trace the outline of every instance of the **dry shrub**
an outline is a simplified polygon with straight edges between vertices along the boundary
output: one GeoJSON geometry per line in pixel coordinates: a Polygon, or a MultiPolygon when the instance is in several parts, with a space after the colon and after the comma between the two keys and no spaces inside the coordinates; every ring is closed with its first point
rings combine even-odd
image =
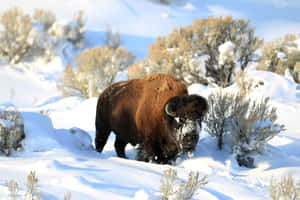
{"type": "Polygon", "coordinates": [[[296,62],[295,66],[294,67],[294,71],[293,76],[294,80],[298,83],[300,83],[300,62],[296,62]]]}
{"type": "Polygon", "coordinates": [[[206,125],[205,130],[212,136],[217,138],[218,142],[218,148],[221,150],[223,146],[223,137],[226,133],[230,133],[231,129],[231,120],[237,116],[239,112],[243,112],[247,111],[248,107],[249,101],[244,101],[244,97],[238,94],[237,95],[226,92],[225,93],[221,88],[220,91],[213,93],[209,96],[207,100],[208,100],[209,110],[204,121],[206,125]]]}
{"type": "MultiPolygon", "coordinates": [[[[21,199],[28,200],[41,200],[41,197],[42,193],[40,190],[39,183],[38,185],[39,180],[37,176],[35,171],[32,171],[28,174],[27,178],[26,187],[26,191],[24,194],[23,198],[17,198],[19,195],[18,196],[19,189],[20,191],[19,185],[15,180],[11,179],[10,181],[6,181],[5,184],[5,185],[9,191],[10,199],[13,200],[21,199]]],[[[70,200],[72,195],[70,194],[72,193],[68,192],[64,195],[64,200],[70,200]]]]}
{"type": "Polygon", "coordinates": [[[288,34],[282,38],[277,39],[273,41],[267,42],[265,42],[262,48],[262,57],[259,63],[257,68],[261,70],[264,70],[269,71],[283,75],[285,74],[286,70],[289,70],[293,77],[295,81],[295,82],[300,83],[299,77],[297,69],[298,65],[296,64],[300,62],[300,52],[297,47],[297,45],[294,41],[298,38],[296,36],[292,34],[288,34]]]}
{"type": "Polygon", "coordinates": [[[143,66],[145,66],[145,62],[143,61],[137,61],[136,63],[128,68],[128,78],[131,79],[135,79],[142,78],[147,75],[146,67],[143,66]]]}
{"type": "Polygon", "coordinates": [[[177,175],[177,171],[173,169],[169,169],[164,171],[164,174],[161,179],[161,188],[160,186],[161,193],[161,199],[164,200],[191,200],[194,196],[200,187],[205,185],[209,182],[205,179],[208,178],[205,176],[201,178],[199,176],[199,172],[190,172],[188,176],[188,180],[186,182],[184,181],[179,181],[177,175]]]}
{"type": "Polygon", "coordinates": [[[6,181],[5,184],[5,185],[8,189],[10,193],[10,199],[13,200],[17,200],[17,196],[19,191],[19,186],[17,182],[15,180],[11,179],[10,181],[6,181]]]}
{"type": "Polygon", "coordinates": [[[22,148],[21,142],[25,137],[24,127],[24,123],[23,118],[20,112],[19,112],[14,108],[13,108],[8,107],[3,110],[0,109],[0,152],[7,156],[9,156],[13,150],[21,150],[22,148]]]}
{"type": "Polygon", "coordinates": [[[245,96],[252,92],[256,87],[257,89],[260,85],[264,85],[264,82],[262,81],[256,81],[248,76],[246,71],[242,71],[238,72],[235,78],[235,82],[238,88],[239,92],[242,96],[245,96]]]}
{"type": "Polygon", "coordinates": [[[107,46],[101,48],[97,47],[91,48],[86,50],[82,52],[76,57],[74,57],[75,66],[74,67],[69,63],[64,70],[62,76],[59,80],[58,88],[60,89],[65,96],[79,95],[85,98],[93,97],[97,96],[107,87],[112,84],[118,72],[123,70],[127,68],[128,66],[133,64],[135,57],[134,55],[128,52],[123,48],[112,49],[107,46]]]}
{"type": "Polygon", "coordinates": [[[284,130],[284,126],[275,123],[276,119],[277,119],[276,108],[270,106],[269,102],[269,98],[262,99],[261,101],[248,99],[247,97],[240,94],[234,94],[223,92],[221,91],[210,95],[208,99],[209,111],[205,120],[206,126],[206,131],[211,135],[217,137],[219,149],[222,149],[223,141],[223,136],[226,134],[230,134],[230,146],[240,166],[254,167],[254,159],[250,157],[251,153],[261,152],[266,142],[268,141],[280,132],[284,130]]]}
{"type": "Polygon", "coordinates": [[[264,145],[271,139],[279,133],[284,130],[285,130],[283,125],[276,124],[277,117],[276,108],[270,106],[269,102],[269,98],[265,98],[260,101],[253,101],[246,104],[248,108],[240,112],[239,109],[235,118],[231,120],[232,137],[231,138],[231,147],[233,151],[240,166],[254,167],[254,159],[247,155],[254,152],[262,152],[264,145]]]}
{"type": "Polygon", "coordinates": [[[118,49],[116,48],[120,47],[121,43],[121,39],[119,31],[113,32],[110,26],[108,24],[106,32],[105,45],[113,49],[118,49]]]}
{"type": "Polygon", "coordinates": [[[65,39],[71,43],[75,48],[81,48],[84,44],[84,38],[85,31],[84,27],[86,22],[86,18],[84,16],[84,12],[81,10],[74,14],[72,19],[68,24],[63,27],[64,28],[64,32],[63,34],[65,39]]]}
{"type": "Polygon", "coordinates": [[[1,32],[0,33],[0,56],[8,59],[9,62],[14,63],[18,63],[24,57],[29,54],[29,51],[32,46],[34,42],[34,37],[31,35],[33,27],[30,15],[23,13],[22,9],[18,8],[11,8],[3,13],[0,17],[1,32]]]}
{"type": "Polygon", "coordinates": [[[292,176],[290,173],[288,176],[282,176],[280,181],[276,181],[275,179],[272,179],[271,182],[269,189],[270,197],[271,195],[272,200],[296,200],[300,198],[300,179],[296,180],[292,176]]]}
{"type": "Polygon", "coordinates": [[[42,25],[43,29],[43,30],[46,34],[48,31],[56,21],[56,16],[51,11],[47,11],[42,9],[35,9],[33,15],[33,19],[38,23],[42,25]]]}
{"type": "Polygon", "coordinates": [[[243,70],[247,67],[248,63],[255,59],[255,53],[262,41],[257,38],[254,34],[254,29],[249,25],[249,21],[245,21],[241,19],[234,19],[230,16],[216,18],[210,17],[206,19],[195,20],[194,24],[178,29],[174,29],[172,33],[165,37],[157,39],[155,44],[151,45],[147,54],[147,62],[150,69],[149,73],[156,71],[163,71],[176,77],[187,84],[198,83],[202,83],[207,84],[211,82],[225,87],[233,83],[233,79],[236,71],[243,70]],[[219,47],[227,42],[231,42],[234,46],[233,52],[234,58],[228,58],[223,62],[219,62],[221,52],[220,53],[219,47]]]}
{"type": "Polygon", "coordinates": [[[35,172],[33,171],[31,171],[27,177],[27,182],[26,186],[27,188],[25,196],[25,200],[40,200],[41,198],[41,193],[39,189],[38,183],[38,179],[35,172]]]}
{"type": "Polygon", "coordinates": [[[72,194],[69,192],[67,192],[64,196],[64,200],[71,200],[72,194]]]}

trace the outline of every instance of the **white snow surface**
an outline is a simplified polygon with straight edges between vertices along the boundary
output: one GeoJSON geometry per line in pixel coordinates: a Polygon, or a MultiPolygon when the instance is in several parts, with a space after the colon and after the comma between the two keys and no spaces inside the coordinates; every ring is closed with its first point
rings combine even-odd
{"type": "MultiPolygon", "coordinates": [[[[189,171],[199,171],[201,176],[208,175],[208,184],[201,188],[194,199],[269,199],[268,188],[272,177],[278,178],[289,173],[299,177],[300,173],[300,154],[297,150],[300,144],[300,135],[298,121],[298,116],[300,112],[300,88],[289,79],[269,72],[255,71],[249,71],[250,76],[265,83],[253,91],[253,98],[261,98],[266,95],[270,95],[271,103],[278,108],[278,122],[286,125],[286,131],[273,138],[266,146],[266,152],[255,156],[255,162],[256,168],[250,169],[239,167],[228,147],[221,151],[217,149],[216,140],[202,130],[199,142],[194,153],[189,157],[181,158],[174,166],[140,162],[135,160],[136,149],[129,145],[126,149],[129,159],[118,158],[114,150],[114,137],[112,133],[101,155],[93,150],[95,131],[94,122],[97,97],[85,100],[77,97],[70,97],[66,98],[54,97],[38,102],[30,107],[18,107],[24,118],[26,138],[23,142],[24,152],[16,152],[10,157],[0,157],[0,199],[7,199],[9,194],[4,184],[6,180],[14,179],[19,183],[21,188],[20,195],[25,192],[26,177],[30,171],[35,171],[39,179],[39,187],[42,192],[42,199],[49,200],[62,199],[67,192],[72,192],[72,199],[133,199],[148,200],[156,199],[160,193],[160,179],[165,169],[172,168],[177,169],[180,180],[186,180],[189,171]],[[39,113],[40,110],[48,110],[49,117],[39,113]]],[[[216,89],[194,84],[189,89],[189,93],[207,96],[216,89]]],[[[234,85],[224,90],[234,91],[234,85]]],[[[25,92],[31,88],[24,88],[25,92]]]]}
{"type": "MultiPolygon", "coordinates": [[[[217,141],[202,130],[199,141],[193,154],[189,157],[182,157],[174,166],[140,162],[135,160],[136,150],[129,144],[126,149],[128,159],[118,158],[114,150],[114,134],[112,133],[102,153],[98,153],[93,149],[95,134],[95,120],[97,97],[84,100],[78,97],[63,98],[56,87],[56,80],[66,63],[66,58],[56,57],[51,63],[45,64],[40,61],[29,63],[30,68],[26,67],[28,63],[22,63],[16,66],[4,64],[0,64],[0,108],[14,104],[21,113],[24,119],[26,137],[22,142],[25,151],[15,152],[9,157],[0,156],[0,200],[9,200],[9,193],[5,185],[5,181],[13,179],[19,183],[20,190],[18,198],[24,195],[26,187],[26,178],[30,171],[35,171],[38,177],[42,200],[54,200],[63,199],[66,192],[71,192],[73,200],[87,199],[92,200],[150,200],[159,199],[160,191],[160,180],[165,169],[172,168],[177,169],[180,180],[187,180],[189,171],[198,171],[201,176],[207,175],[208,183],[199,190],[193,200],[253,200],[270,199],[268,188],[272,177],[279,179],[283,175],[291,174],[296,177],[300,177],[300,130],[299,125],[300,103],[300,85],[295,84],[290,78],[269,72],[250,70],[248,75],[259,85],[253,91],[251,97],[256,100],[269,96],[272,104],[277,108],[278,118],[277,123],[285,125],[286,130],[273,138],[266,146],[264,152],[255,156],[255,168],[251,169],[240,167],[231,153],[229,146],[225,146],[223,151],[217,150],[217,141]],[[48,116],[39,113],[48,113],[48,116]]],[[[20,6],[26,11],[32,12],[33,8],[46,8],[55,12],[60,19],[69,19],[72,14],[80,8],[88,14],[87,35],[91,46],[101,43],[99,32],[105,30],[106,24],[112,24],[114,29],[119,29],[122,34],[128,34],[123,44],[140,58],[145,55],[146,46],[154,42],[154,38],[159,35],[164,35],[180,25],[190,24],[196,17],[200,18],[203,14],[196,14],[197,6],[191,1],[182,7],[154,4],[147,0],[134,1],[116,0],[87,1],[81,0],[47,1],[28,0],[24,1],[16,0],[2,5],[1,11],[11,6],[20,6]],[[127,20],[120,20],[123,16],[127,20]]],[[[195,84],[189,87],[189,94],[198,94],[206,97],[213,92],[220,89],[207,87],[199,84],[195,84]]],[[[127,72],[121,72],[115,81],[127,79],[127,72]]],[[[234,85],[224,90],[237,91],[234,85]]],[[[9,122],[1,120],[0,122],[7,125],[9,122]]]]}
{"type": "Polygon", "coordinates": [[[235,60],[235,56],[234,51],[235,47],[233,43],[230,41],[228,41],[218,47],[219,53],[220,53],[219,56],[218,61],[219,65],[223,65],[227,62],[233,61],[235,60]]]}

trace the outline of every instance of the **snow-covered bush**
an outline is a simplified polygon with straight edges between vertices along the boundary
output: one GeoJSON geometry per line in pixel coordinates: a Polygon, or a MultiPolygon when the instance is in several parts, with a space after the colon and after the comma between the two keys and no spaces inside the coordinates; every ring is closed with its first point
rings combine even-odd
{"type": "Polygon", "coordinates": [[[55,14],[50,11],[48,11],[41,9],[35,9],[33,14],[33,18],[34,22],[38,23],[39,24],[43,27],[43,30],[46,34],[49,30],[53,25],[56,21],[56,17],[55,14]]]}
{"type": "Polygon", "coordinates": [[[119,32],[118,31],[114,32],[112,30],[110,26],[107,26],[105,42],[104,44],[109,47],[113,49],[118,49],[116,48],[120,47],[121,43],[121,37],[119,32]]]}
{"type": "Polygon", "coordinates": [[[74,70],[70,62],[64,69],[62,77],[59,80],[58,87],[62,92],[66,96],[79,95],[85,98],[93,97],[97,96],[107,87],[112,84],[118,72],[123,70],[134,63],[135,56],[123,48],[112,49],[106,46],[102,47],[103,48],[96,47],[88,49],[82,52],[76,57],[74,57],[74,64],[75,62],[74,70]]]}
{"type": "Polygon", "coordinates": [[[231,120],[235,118],[239,112],[245,113],[247,111],[249,102],[244,99],[241,95],[237,94],[237,95],[226,92],[225,93],[221,88],[220,91],[213,93],[209,96],[207,100],[208,100],[209,110],[205,118],[204,122],[206,125],[205,130],[212,136],[216,137],[218,141],[218,148],[222,150],[223,142],[223,137],[226,133],[230,133],[231,129],[231,120]]]}
{"type": "Polygon", "coordinates": [[[241,19],[234,19],[230,16],[216,18],[210,17],[205,19],[195,20],[194,24],[178,29],[174,29],[172,33],[162,38],[157,38],[155,44],[151,45],[147,54],[146,65],[149,69],[148,74],[157,71],[162,71],[172,75],[189,85],[193,83],[204,83],[202,84],[215,83],[224,87],[233,84],[235,73],[248,67],[248,63],[256,59],[255,53],[262,41],[257,38],[254,34],[254,29],[249,25],[249,21],[245,21],[241,19]]]}
{"type": "Polygon", "coordinates": [[[0,152],[4,154],[5,155],[9,156],[13,150],[18,150],[22,148],[21,141],[25,138],[24,125],[23,118],[21,114],[15,109],[11,108],[6,108],[3,110],[0,109],[0,152]]]}
{"type": "Polygon", "coordinates": [[[280,38],[269,42],[265,42],[262,48],[262,57],[257,68],[261,70],[265,70],[269,71],[283,75],[284,75],[288,69],[296,83],[300,83],[299,70],[300,57],[300,53],[298,41],[296,36],[292,35],[287,35],[283,38],[280,38]]]}
{"type": "Polygon", "coordinates": [[[282,176],[281,180],[278,182],[274,179],[271,180],[271,183],[269,188],[269,192],[272,199],[273,200],[296,200],[300,198],[300,179],[296,180],[295,177],[294,179],[290,173],[288,176],[282,176]]]}
{"type": "Polygon", "coordinates": [[[141,78],[147,75],[147,72],[145,67],[143,66],[145,66],[144,61],[140,60],[141,61],[138,61],[133,65],[128,68],[128,78],[130,79],[134,79],[141,78]]]}
{"type": "Polygon", "coordinates": [[[233,94],[220,91],[216,93],[211,94],[208,99],[209,111],[205,120],[206,129],[209,134],[218,138],[218,145],[219,149],[222,149],[223,141],[223,137],[226,133],[230,135],[230,144],[232,151],[240,166],[253,167],[254,159],[249,155],[253,153],[261,152],[266,142],[275,136],[275,135],[284,130],[284,126],[276,124],[275,122],[277,118],[276,108],[270,106],[269,102],[269,98],[262,99],[261,101],[247,99],[249,98],[240,94],[233,94]]]}
{"type": "Polygon", "coordinates": [[[250,153],[257,152],[262,152],[265,143],[271,139],[280,132],[284,130],[284,126],[274,123],[277,119],[276,108],[270,106],[269,102],[269,98],[265,98],[260,101],[252,101],[249,103],[245,103],[245,108],[247,104],[247,109],[240,111],[238,109],[235,118],[231,119],[231,125],[230,123],[231,131],[231,147],[233,151],[240,166],[254,167],[253,162],[254,161],[249,155],[250,153]]]}
{"type": "Polygon", "coordinates": [[[68,41],[76,48],[80,48],[84,45],[84,41],[85,37],[84,38],[85,31],[84,27],[85,25],[86,19],[85,19],[83,11],[78,11],[78,12],[74,14],[73,18],[68,24],[63,27],[64,30],[63,31],[64,38],[68,41]]]}
{"type": "Polygon", "coordinates": [[[22,9],[18,8],[12,8],[1,14],[0,19],[0,24],[1,28],[0,35],[0,57],[7,59],[12,63],[17,63],[28,54],[33,44],[35,39],[33,35],[32,36],[32,31],[33,27],[30,15],[23,13],[22,9]]]}
{"type": "Polygon", "coordinates": [[[242,96],[245,96],[251,92],[256,88],[257,88],[262,85],[264,85],[264,82],[260,80],[259,81],[255,80],[247,75],[247,72],[243,71],[239,71],[241,72],[238,72],[235,78],[235,83],[238,88],[239,92],[242,96]]]}
{"type": "Polygon", "coordinates": [[[161,200],[191,200],[196,193],[199,188],[207,184],[206,176],[200,178],[198,172],[190,172],[188,176],[188,180],[186,182],[184,181],[178,181],[177,171],[173,169],[169,169],[164,171],[164,174],[161,179],[161,184],[160,188],[161,192],[161,200]]]}

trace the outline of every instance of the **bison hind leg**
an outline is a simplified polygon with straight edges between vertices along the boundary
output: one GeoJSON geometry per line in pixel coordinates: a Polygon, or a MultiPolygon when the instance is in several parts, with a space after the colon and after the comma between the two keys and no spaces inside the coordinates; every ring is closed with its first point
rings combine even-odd
{"type": "Polygon", "coordinates": [[[126,158],[125,152],[125,148],[127,144],[127,142],[124,142],[120,137],[116,136],[115,142],[114,144],[115,150],[118,156],[119,157],[126,158]]]}
{"type": "Polygon", "coordinates": [[[96,129],[95,146],[96,150],[101,153],[102,152],[105,145],[110,134],[111,130],[106,126],[102,123],[98,123],[100,124],[96,124],[96,129]]]}

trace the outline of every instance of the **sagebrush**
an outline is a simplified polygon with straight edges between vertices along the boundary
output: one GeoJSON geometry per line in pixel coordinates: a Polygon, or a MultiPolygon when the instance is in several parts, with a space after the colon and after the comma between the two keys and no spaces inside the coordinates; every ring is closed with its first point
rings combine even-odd
{"type": "Polygon", "coordinates": [[[59,80],[58,87],[61,92],[66,96],[78,95],[84,98],[95,97],[99,95],[105,88],[112,84],[115,78],[119,71],[123,71],[125,69],[134,62],[135,56],[129,52],[122,48],[113,49],[107,46],[102,47],[96,47],[88,49],[82,52],[76,57],[74,57],[74,61],[75,65],[74,67],[69,63],[65,68],[62,75],[59,80]]]}
{"type": "Polygon", "coordinates": [[[225,87],[233,83],[236,71],[247,69],[248,63],[256,59],[256,51],[262,42],[254,33],[254,29],[250,25],[250,21],[246,21],[241,19],[234,19],[230,16],[216,18],[212,17],[195,20],[193,24],[185,27],[181,27],[173,30],[173,32],[165,37],[159,37],[154,44],[150,46],[145,63],[140,63],[142,68],[147,68],[147,73],[152,73],[158,71],[164,72],[172,75],[189,85],[193,83],[216,84],[225,87]]]}
{"type": "Polygon", "coordinates": [[[296,180],[291,174],[286,175],[288,176],[282,176],[280,180],[281,181],[278,181],[273,178],[272,177],[271,183],[269,189],[269,193],[272,199],[273,200],[298,200],[300,197],[300,179],[296,180]]]}
{"type": "Polygon", "coordinates": [[[82,11],[75,13],[72,20],[63,24],[58,23],[54,14],[50,11],[39,9],[35,9],[32,16],[30,14],[26,14],[20,7],[13,7],[0,14],[0,25],[1,29],[0,34],[0,58],[14,64],[16,64],[22,61],[30,61],[38,57],[42,57],[46,62],[50,61],[53,57],[62,52],[56,52],[62,50],[65,56],[65,48],[70,45],[75,48],[78,48],[83,46],[85,39],[85,30],[84,28],[86,20],[82,11]],[[64,42],[64,46],[62,46],[64,42]]]}
{"type": "Polygon", "coordinates": [[[13,150],[20,150],[23,148],[21,142],[25,137],[24,126],[24,121],[22,116],[21,113],[16,110],[16,108],[12,107],[7,107],[3,109],[0,109],[0,152],[5,155],[9,156],[13,150]]]}
{"type": "Polygon", "coordinates": [[[281,38],[277,39],[273,41],[265,42],[262,48],[262,58],[261,58],[257,68],[261,70],[265,70],[269,71],[283,75],[288,71],[293,78],[295,82],[300,83],[300,72],[299,68],[300,64],[300,51],[297,46],[298,46],[297,41],[296,43],[297,36],[292,34],[288,34],[281,38]]]}
{"type": "Polygon", "coordinates": [[[13,63],[17,63],[24,57],[30,53],[30,49],[35,41],[34,35],[32,35],[33,26],[30,15],[24,13],[22,9],[14,7],[8,10],[1,14],[0,19],[1,30],[0,35],[0,57],[8,59],[8,61],[13,63]]]}
{"type": "Polygon", "coordinates": [[[219,92],[213,93],[208,97],[209,112],[208,113],[205,120],[206,128],[205,128],[208,133],[218,139],[218,145],[219,149],[222,149],[223,143],[223,138],[226,133],[230,135],[230,145],[233,153],[234,153],[239,165],[249,167],[254,167],[254,159],[249,156],[252,152],[261,152],[266,142],[282,131],[284,130],[284,125],[280,125],[276,123],[277,117],[276,108],[271,106],[268,98],[263,98],[260,100],[251,100],[246,96],[237,93],[237,94],[225,92],[221,90],[219,92]]]}
{"type": "Polygon", "coordinates": [[[120,47],[121,43],[121,37],[119,31],[115,31],[114,33],[109,25],[107,26],[105,42],[105,46],[107,46],[113,49],[118,49],[116,48],[120,47]]]}
{"type": "Polygon", "coordinates": [[[64,38],[72,44],[74,48],[81,48],[84,46],[85,34],[85,28],[86,19],[82,10],[80,10],[74,14],[72,20],[67,24],[63,27],[63,34],[64,38]]]}
{"type": "Polygon", "coordinates": [[[207,177],[205,176],[201,178],[199,176],[199,172],[191,172],[189,173],[187,181],[180,181],[178,180],[177,171],[173,169],[169,169],[164,171],[164,174],[161,179],[161,184],[160,188],[161,192],[161,200],[191,200],[197,192],[200,187],[205,185],[208,183],[206,179],[207,177]]]}

